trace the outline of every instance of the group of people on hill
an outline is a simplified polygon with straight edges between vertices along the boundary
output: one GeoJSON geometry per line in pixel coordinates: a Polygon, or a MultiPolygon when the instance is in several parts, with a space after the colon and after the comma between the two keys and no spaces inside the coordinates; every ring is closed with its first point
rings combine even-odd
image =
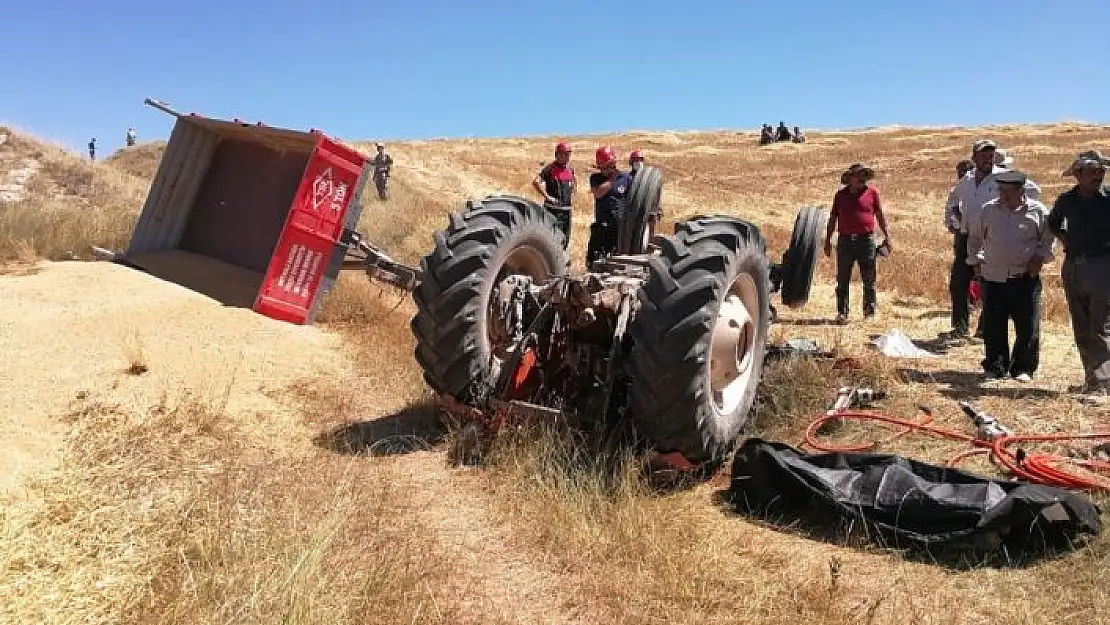
{"type": "MultiPolygon", "coordinates": [[[[595,203],[594,220],[591,225],[586,254],[587,265],[598,259],[616,252],[618,244],[618,220],[629,195],[633,180],[644,165],[645,159],[642,150],[636,148],[629,153],[628,171],[621,170],[617,153],[611,146],[603,145],[596,149],[593,166],[598,170],[589,176],[590,189],[595,203]]],[[[554,160],[543,166],[532,181],[533,187],[544,199],[544,206],[554,217],[562,235],[564,248],[568,248],[571,236],[572,210],[572,201],[577,189],[577,179],[570,161],[574,149],[566,142],[560,142],[555,146],[554,160]]],[[[661,214],[653,214],[649,217],[649,232],[653,229],[661,214]]]]}
{"type": "MultiPolygon", "coordinates": [[[[1076,389],[1087,400],[1106,404],[1110,395],[1110,190],[1103,183],[1110,160],[1093,150],[1080,153],[1062,173],[1075,179],[1075,184],[1056,198],[1050,210],[1041,200],[1041,187],[1013,165],[1013,156],[1001,149],[995,141],[980,138],[971,145],[971,158],[956,163],[957,182],[949,190],[943,213],[943,225],[953,237],[953,256],[949,279],[951,306],[951,329],[940,337],[951,344],[982,341],[985,350],[981,364],[987,384],[1010,378],[1020,382],[1031,382],[1039,368],[1043,268],[1056,258],[1056,243],[1061,242],[1064,256],[1061,271],[1064,292],[1071,316],[1073,334],[1084,371],[1084,382],[1076,389]],[[981,308],[977,331],[970,333],[970,313],[977,298],[981,308]],[[1013,321],[1015,337],[1012,346],[1009,340],[1009,323],[1013,321]]],[[[857,162],[841,174],[842,187],[835,193],[824,244],[825,255],[832,255],[832,234],[839,233],[835,247],[837,271],[836,299],[838,323],[847,323],[850,314],[848,291],[854,266],[858,264],[863,285],[863,313],[866,319],[876,315],[876,257],[891,253],[893,247],[873,169],[857,162]],[[882,233],[882,242],[876,246],[876,228],[882,233]]]]}
{"type": "Polygon", "coordinates": [[[759,141],[760,145],[766,145],[777,142],[784,142],[803,143],[807,140],[805,136],[798,126],[794,126],[792,132],[781,119],[777,129],[768,124],[762,124],[759,141]]]}

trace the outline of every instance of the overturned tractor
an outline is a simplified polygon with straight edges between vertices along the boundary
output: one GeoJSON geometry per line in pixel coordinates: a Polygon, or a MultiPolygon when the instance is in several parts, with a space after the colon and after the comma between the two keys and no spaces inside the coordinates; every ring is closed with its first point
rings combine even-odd
{"type": "Polygon", "coordinates": [[[658,169],[647,167],[635,178],[620,226],[618,254],[594,262],[585,273],[571,274],[560,231],[540,204],[515,196],[494,196],[468,203],[465,211],[452,215],[448,227],[435,233],[433,251],[424,257],[414,297],[418,312],[410,324],[417,341],[416,355],[428,384],[443,397],[448,408],[473,426],[494,427],[494,415],[510,414],[631,424],[668,465],[685,468],[714,465],[723,459],[747,423],[761,374],[768,328],[772,318],[771,294],[778,291],[787,307],[802,307],[808,298],[824,216],[818,207],[805,207],[797,215],[791,241],[780,265],[770,262],[761,230],[751,223],[732,216],[698,216],[675,224],[672,236],[651,235],[648,217],[659,209],[663,181],[658,169]]]}

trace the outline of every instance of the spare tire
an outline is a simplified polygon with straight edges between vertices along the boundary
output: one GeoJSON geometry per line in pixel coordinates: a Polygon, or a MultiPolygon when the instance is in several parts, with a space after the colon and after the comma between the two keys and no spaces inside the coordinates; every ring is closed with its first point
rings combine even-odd
{"type": "Polygon", "coordinates": [[[641,306],[629,329],[633,343],[629,361],[631,380],[627,413],[659,453],[680,452],[688,461],[698,464],[722,461],[748,421],[762,369],[769,319],[769,269],[764,242],[757,228],[736,218],[708,217],[675,224],[675,235],[659,239],[660,253],[649,258],[649,276],[639,294],[641,306]]]}
{"type": "Polygon", "coordinates": [[[649,219],[660,212],[663,179],[661,170],[651,166],[644,166],[633,179],[629,193],[629,200],[618,226],[618,254],[641,254],[647,250],[650,236],[649,227],[649,219]]]}
{"type": "Polygon", "coordinates": [[[465,212],[452,214],[447,228],[434,233],[435,248],[421,260],[423,279],[412,295],[418,311],[409,325],[416,339],[415,357],[422,368],[426,382],[435,392],[446,393],[462,403],[474,399],[483,385],[491,384],[499,369],[489,326],[490,299],[495,285],[510,273],[527,275],[538,281],[567,272],[568,257],[563,247],[563,237],[551,215],[536,202],[513,196],[491,196],[479,201],[469,201],[465,212]]]}
{"type": "Polygon", "coordinates": [[[819,248],[826,222],[824,211],[819,206],[809,206],[801,208],[796,217],[788,250],[784,253],[781,273],[782,281],[780,289],[782,302],[790,308],[800,308],[808,301],[819,252],[819,248]]]}

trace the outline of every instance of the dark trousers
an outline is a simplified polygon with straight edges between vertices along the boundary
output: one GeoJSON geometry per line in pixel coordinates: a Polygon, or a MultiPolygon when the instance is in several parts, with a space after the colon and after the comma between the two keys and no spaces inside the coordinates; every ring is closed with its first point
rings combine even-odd
{"type": "Polygon", "coordinates": [[[1064,289],[1071,317],[1074,338],[1085,373],[1085,385],[1091,389],[1099,389],[1110,391],[1110,256],[1084,259],[1078,259],[1067,256],[1063,264],[1062,273],[1064,289]]]}
{"type": "Polygon", "coordinates": [[[600,222],[596,221],[590,226],[591,233],[587,248],[587,266],[596,260],[616,252],[618,241],[618,228],[616,222],[600,222]]]}
{"type": "Polygon", "coordinates": [[[545,208],[555,219],[557,227],[564,235],[563,246],[564,250],[568,249],[571,235],[571,207],[554,206],[545,204],[545,208]]]}
{"type": "Polygon", "coordinates": [[[383,176],[375,176],[374,180],[379,199],[382,200],[388,200],[387,177],[383,176]]]}
{"type": "Polygon", "coordinates": [[[876,245],[872,235],[866,235],[839,235],[837,243],[837,284],[835,289],[838,314],[848,315],[849,311],[849,288],[853,272],[854,265],[858,264],[863,285],[863,311],[866,316],[875,312],[877,302],[876,289],[876,245]]]}
{"type": "Polygon", "coordinates": [[[982,281],[984,297],[982,315],[985,355],[982,365],[986,372],[1002,376],[1008,374],[1014,376],[1024,373],[1032,375],[1037,371],[1039,363],[1040,329],[1040,313],[1042,290],[1041,278],[1025,275],[1002,282],[982,281]],[[1014,323],[1015,339],[1011,350],[1008,339],[1008,326],[1011,319],[1014,323]]]}
{"type": "MultiPolygon", "coordinates": [[[[967,264],[967,247],[968,235],[956,232],[954,239],[953,261],[950,272],[949,287],[951,306],[951,329],[955,332],[962,334],[967,334],[969,330],[971,306],[969,300],[969,288],[974,275],[972,267],[967,264]]],[[[982,323],[982,317],[980,317],[980,326],[982,323]]]]}

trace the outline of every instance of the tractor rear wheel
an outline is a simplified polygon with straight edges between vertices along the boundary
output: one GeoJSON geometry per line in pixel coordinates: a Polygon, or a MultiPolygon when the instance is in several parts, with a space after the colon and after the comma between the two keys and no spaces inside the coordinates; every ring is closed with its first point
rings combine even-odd
{"type": "Polygon", "coordinates": [[[650,274],[640,293],[641,307],[629,329],[633,342],[630,363],[632,379],[627,410],[639,429],[660,453],[678,452],[695,465],[722,461],[748,421],[762,369],[769,318],[769,268],[764,241],[757,228],[745,222],[728,217],[705,217],[675,224],[675,235],[659,239],[661,253],[650,260],[650,274]]]}
{"type": "Polygon", "coordinates": [[[435,248],[420,261],[424,279],[413,294],[417,312],[410,325],[416,340],[415,356],[423,370],[425,380],[436,392],[448,394],[463,403],[480,396],[484,385],[493,384],[506,346],[497,344],[490,318],[491,297],[495,287],[509,275],[526,275],[538,281],[567,272],[569,258],[563,248],[563,237],[553,217],[541,206],[526,199],[509,196],[492,196],[480,201],[469,201],[465,211],[451,215],[449,227],[434,234],[435,248]]]}
{"type": "Polygon", "coordinates": [[[819,248],[826,218],[822,209],[816,206],[808,206],[801,209],[796,216],[789,248],[784,255],[782,271],[781,298],[784,304],[795,309],[804,306],[809,296],[819,252],[819,248]]]}
{"type": "Polygon", "coordinates": [[[630,187],[628,206],[619,224],[617,253],[634,255],[644,253],[647,249],[652,234],[649,227],[650,218],[659,214],[663,182],[662,171],[652,166],[644,166],[636,175],[630,187]]]}

